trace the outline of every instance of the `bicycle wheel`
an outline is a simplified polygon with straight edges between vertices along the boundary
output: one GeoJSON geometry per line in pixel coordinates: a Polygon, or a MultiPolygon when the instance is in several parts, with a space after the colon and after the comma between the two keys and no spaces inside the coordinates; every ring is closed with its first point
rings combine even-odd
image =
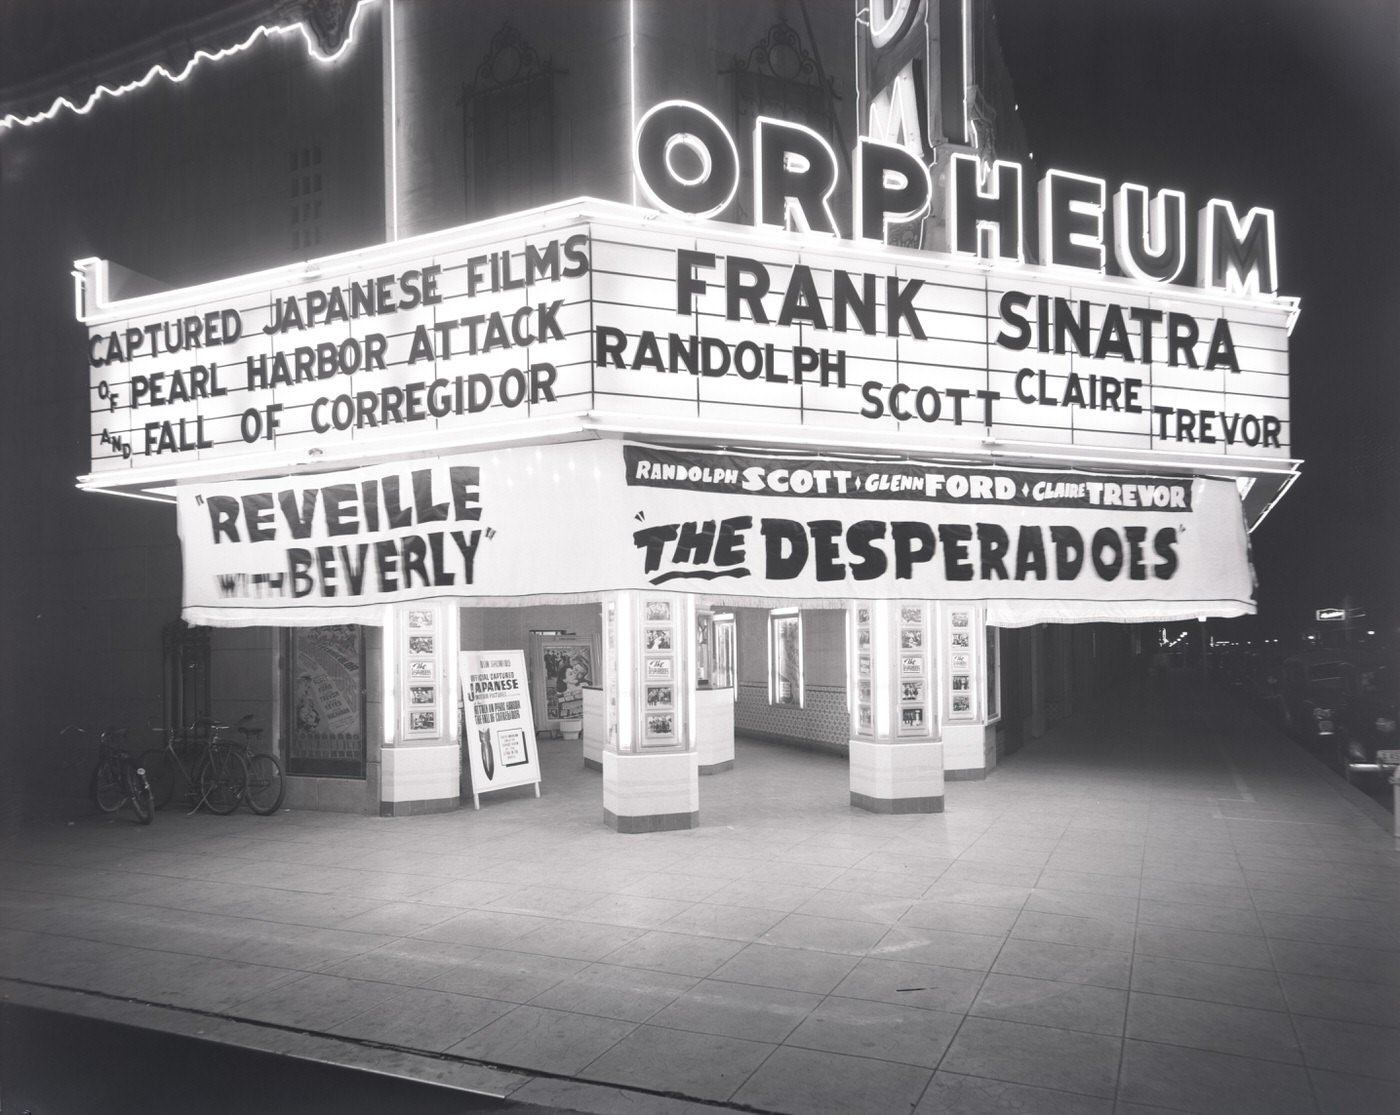
{"type": "Polygon", "coordinates": [[[89,794],[96,808],[105,813],[115,812],[127,797],[119,769],[115,761],[105,757],[100,759],[91,776],[89,794]]]}
{"type": "Polygon", "coordinates": [[[242,798],[248,779],[247,762],[236,752],[219,748],[210,751],[207,762],[202,766],[200,786],[201,799],[210,811],[218,815],[227,815],[236,810],[242,798]]]}
{"type": "Polygon", "coordinates": [[[141,754],[137,763],[145,770],[146,779],[150,789],[154,808],[159,809],[166,806],[173,796],[175,780],[175,772],[167,752],[162,749],[152,749],[141,754]]]}
{"type": "Polygon", "coordinates": [[[248,779],[244,796],[249,807],[255,814],[267,816],[278,812],[284,796],[285,786],[281,769],[275,757],[269,754],[255,754],[248,761],[248,779]]]}
{"type": "Polygon", "coordinates": [[[151,824],[154,813],[154,807],[151,788],[146,777],[136,765],[128,763],[124,765],[123,775],[126,781],[128,798],[139,823],[145,825],[151,824]]]}

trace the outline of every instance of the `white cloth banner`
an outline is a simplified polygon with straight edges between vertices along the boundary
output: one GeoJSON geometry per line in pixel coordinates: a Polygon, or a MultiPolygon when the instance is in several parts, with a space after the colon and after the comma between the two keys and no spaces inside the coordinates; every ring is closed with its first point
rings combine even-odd
{"type": "Polygon", "coordinates": [[[663,587],[730,603],[803,603],[835,607],[852,598],[985,601],[989,623],[1000,626],[1097,620],[1156,621],[1253,613],[1253,581],[1238,491],[1231,480],[968,466],[915,460],[683,449],[596,441],[465,454],[297,477],[185,485],[177,497],[184,554],[184,616],[190,623],[232,626],[383,622],[386,604],[442,598],[478,603],[568,603],[597,598],[605,591],[663,587]]]}

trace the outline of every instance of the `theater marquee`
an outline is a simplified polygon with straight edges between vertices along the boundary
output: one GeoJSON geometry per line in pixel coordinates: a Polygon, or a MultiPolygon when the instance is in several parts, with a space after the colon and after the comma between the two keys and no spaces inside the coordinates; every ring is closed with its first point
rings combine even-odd
{"type": "Polygon", "coordinates": [[[84,486],[158,489],[183,479],[295,469],[561,436],[600,424],[627,431],[763,440],[775,434],[833,447],[1030,454],[1084,450],[1144,455],[1190,452],[1247,464],[1285,460],[1289,451],[1287,340],[1292,301],[1026,266],[1000,267],[960,256],[900,250],[868,242],[749,229],[584,199],[519,216],[160,295],[112,300],[104,261],[78,264],[79,317],[88,325],[92,466],[84,486]]]}

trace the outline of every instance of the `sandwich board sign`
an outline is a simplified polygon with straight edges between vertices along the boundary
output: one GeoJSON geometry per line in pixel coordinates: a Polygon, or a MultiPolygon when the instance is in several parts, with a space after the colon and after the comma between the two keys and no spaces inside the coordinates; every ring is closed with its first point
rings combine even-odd
{"type": "Polygon", "coordinates": [[[540,774],[532,711],[523,650],[489,651],[460,651],[459,668],[461,674],[463,749],[468,757],[474,808],[480,809],[480,794],[533,783],[536,797],[540,797],[540,774]]]}

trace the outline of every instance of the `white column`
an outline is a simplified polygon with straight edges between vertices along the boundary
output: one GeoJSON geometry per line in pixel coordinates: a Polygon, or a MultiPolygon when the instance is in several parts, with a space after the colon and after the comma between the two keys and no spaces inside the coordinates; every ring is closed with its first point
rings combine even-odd
{"type": "Polygon", "coordinates": [[[384,634],[383,670],[384,710],[384,739],[381,753],[380,816],[393,816],[453,810],[459,805],[461,756],[457,730],[457,688],[458,608],[446,604],[394,604],[384,634]]]}
{"type": "Polygon", "coordinates": [[[933,604],[920,601],[873,601],[848,604],[848,691],[853,695],[850,746],[850,801],[857,807],[880,813],[941,813],[944,806],[943,746],[939,737],[935,635],[939,629],[933,604]]]}
{"type": "Polygon", "coordinates": [[[605,823],[619,832],[632,833],[691,828],[698,824],[699,804],[698,752],[695,744],[694,599],[684,594],[628,591],[607,595],[603,605],[607,720],[602,757],[605,823]]]}

